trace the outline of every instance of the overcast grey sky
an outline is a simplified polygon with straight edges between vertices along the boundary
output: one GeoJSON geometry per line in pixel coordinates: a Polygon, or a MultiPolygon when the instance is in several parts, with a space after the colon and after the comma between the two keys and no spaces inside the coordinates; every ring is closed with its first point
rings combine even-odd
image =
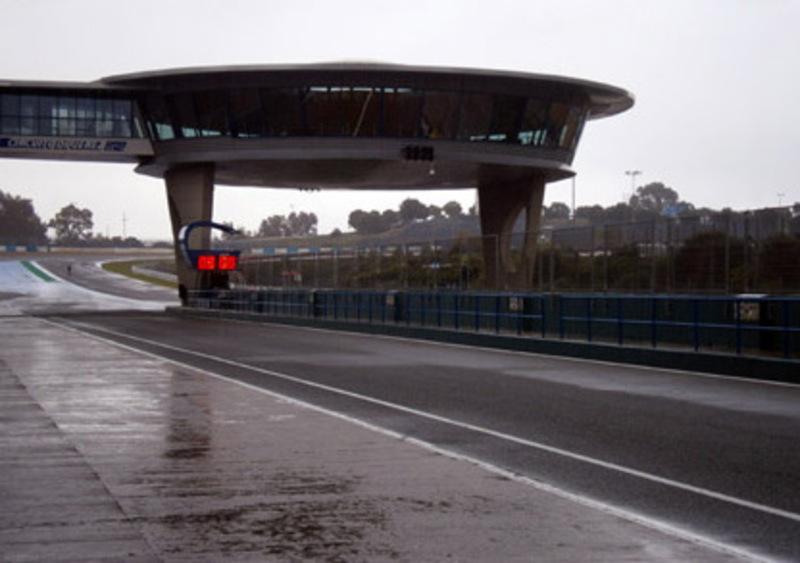
{"type": "MultiPolygon", "coordinates": [[[[85,81],[131,72],[190,66],[324,62],[346,60],[502,69],[569,76],[609,83],[633,92],[637,105],[622,115],[588,123],[575,159],[577,205],[613,204],[630,195],[631,183],[625,170],[642,170],[638,185],[660,180],[698,207],[750,209],[800,201],[800,178],[796,170],[800,140],[800,0],[441,0],[400,2],[379,0],[134,0],[0,0],[0,79],[68,80],[85,81]]],[[[163,182],[135,174],[131,166],[0,159],[0,189],[31,199],[44,221],[71,202],[94,211],[96,233],[122,235],[124,214],[126,234],[148,239],[170,236],[163,182]]],[[[319,192],[216,187],[215,218],[255,229],[263,217],[299,210],[318,214],[321,232],[346,228],[350,210],[394,208],[408,196],[438,205],[455,198],[468,208],[474,201],[473,189],[456,192],[319,192]]],[[[549,185],[546,200],[570,203],[570,180],[549,185]]]]}

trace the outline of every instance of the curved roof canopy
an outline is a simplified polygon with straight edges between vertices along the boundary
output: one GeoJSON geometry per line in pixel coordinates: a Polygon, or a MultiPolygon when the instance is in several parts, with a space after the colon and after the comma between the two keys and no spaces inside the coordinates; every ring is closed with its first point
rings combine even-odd
{"type": "Polygon", "coordinates": [[[588,97],[590,119],[612,116],[631,108],[634,103],[634,95],[623,89],[602,83],[560,76],[509,71],[452,67],[417,66],[382,63],[336,62],[328,63],[285,65],[250,65],[178,68],[110,76],[99,80],[101,84],[164,90],[184,90],[219,86],[227,88],[293,84],[300,85],[316,79],[327,85],[372,85],[376,83],[448,89],[547,94],[557,97],[579,94],[588,97]]]}

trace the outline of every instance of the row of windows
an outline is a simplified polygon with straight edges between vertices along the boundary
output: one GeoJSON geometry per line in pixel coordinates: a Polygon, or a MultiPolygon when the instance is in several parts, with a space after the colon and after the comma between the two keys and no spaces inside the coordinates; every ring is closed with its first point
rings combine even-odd
{"type": "Polygon", "coordinates": [[[132,100],[109,99],[92,97],[37,95],[29,94],[1,93],[0,98],[0,134],[40,136],[111,137],[128,138],[142,135],[134,126],[133,113],[133,104],[132,100]]]}
{"type": "MultiPolygon", "coordinates": [[[[299,136],[420,138],[494,142],[574,150],[586,116],[587,106],[521,96],[449,91],[360,87],[311,87],[278,89],[222,90],[147,96],[144,102],[144,114],[153,139],[161,141],[200,137],[232,136],[237,138],[299,136]]],[[[103,137],[143,137],[136,125],[133,101],[90,97],[1,93],[0,98],[0,134],[48,136],[103,137]]]]}
{"type": "Polygon", "coordinates": [[[143,113],[153,138],[161,141],[202,137],[230,136],[239,138],[297,136],[370,137],[394,137],[496,142],[574,150],[584,123],[588,106],[519,96],[450,91],[361,87],[311,87],[307,88],[224,90],[149,95],[144,101],[143,113]]]}

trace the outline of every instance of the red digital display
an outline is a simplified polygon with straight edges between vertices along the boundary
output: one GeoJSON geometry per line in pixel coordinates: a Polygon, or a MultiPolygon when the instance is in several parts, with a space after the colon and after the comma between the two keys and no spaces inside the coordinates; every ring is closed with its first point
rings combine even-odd
{"type": "Polygon", "coordinates": [[[217,264],[216,255],[199,255],[197,258],[197,270],[206,271],[211,271],[216,269],[217,264]]]}
{"type": "Polygon", "coordinates": [[[220,255],[218,262],[218,269],[224,271],[236,270],[237,265],[237,256],[233,255],[220,255]]]}

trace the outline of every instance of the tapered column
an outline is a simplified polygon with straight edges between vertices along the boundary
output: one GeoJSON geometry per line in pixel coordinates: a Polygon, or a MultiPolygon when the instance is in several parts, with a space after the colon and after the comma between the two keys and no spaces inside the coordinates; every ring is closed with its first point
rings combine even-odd
{"type": "MultiPolygon", "coordinates": [[[[214,164],[192,164],[172,168],[165,173],[166,188],[174,241],[177,271],[181,300],[185,303],[186,291],[205,289],[208,282],[208,276],[201,275],[187,264],[179,246],[178,236],[182,227],[195,221],[212,219],[214,178],[214,164]]],[[[191,234],[190,248],[210,248],[211,240],[211,233],[209,229],[195,229],[191,234]]]]}
{"type": "Polygon", "coordinates": [[[528,170],[494,166],[482,167],[479,180],[478,193],[487,287],[500,290],[507,289],[527,290],[532,288],[545,182],[543,175],[528,170]],[[511,245],[514,226],[519,216],[525,212],[525,230],[522,251],[517,265],[512,258],[511,245]]]}

